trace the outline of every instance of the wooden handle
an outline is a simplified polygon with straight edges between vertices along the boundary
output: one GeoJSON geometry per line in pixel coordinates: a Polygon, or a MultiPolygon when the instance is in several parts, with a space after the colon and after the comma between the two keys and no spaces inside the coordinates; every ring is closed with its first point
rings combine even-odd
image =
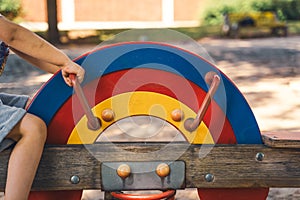
{"type": "Polygon", "coordinates": [[[100,129],[101,125],[101,123],[100,119],[94,116],[89,105],[87,100],[84,94],[81,86],[75,74],[70,74],[69,76],[72,82],[73,87],[81,105],[86,115],[88,122],[88,128],[92,130],[96,130],[100,129]]]}
{"type": "Polygon", "coordinates": [[[184,124],[185,129],[191,132],[193,132],[200,124],[204,117],[205,113],[206,113],[208,108],[215,93],[218,88],[220,81],[220,77],[214,72],[208,72],[205,77],[206,82],[211,85],[210,86],[209,90],[207,93],[199,110],[195,119],[191,118],[187,119],[184,124]]]}

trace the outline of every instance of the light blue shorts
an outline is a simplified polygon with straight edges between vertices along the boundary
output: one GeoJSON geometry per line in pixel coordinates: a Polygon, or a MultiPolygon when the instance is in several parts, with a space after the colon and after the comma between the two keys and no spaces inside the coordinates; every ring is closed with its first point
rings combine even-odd
{"type": "Polygon", "coordinates": [[[29,97],[25,95],[16,95],[12,94],[0,93],[0,152],[7,148],[8,147],[14,142],[5,138],[9,133],[15,126],[24,116],[26,113],[25,107],[29,97]]]}

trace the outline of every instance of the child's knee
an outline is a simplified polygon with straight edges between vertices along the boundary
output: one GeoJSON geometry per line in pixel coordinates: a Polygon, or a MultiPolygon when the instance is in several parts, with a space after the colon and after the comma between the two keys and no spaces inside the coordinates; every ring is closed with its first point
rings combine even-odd
{"type": "Polygon", "coordinates": [[[34,139],[44,143],[46,141],[47,133],[47,129],[46,125],[43,120],[36,116],[31,114],[27,113],[23,118],[15,127],[8,136],[9,137],[17,141],[25,137],[30,137],[34,139]]]}
{"type": "Polygon", "coordinates": [[[30,136],[35,137],[43,142],[43,141],[45,142],[47,135],[47,128],[45,123],[43,120],[36,116],[31,114],[26,114],[26,116],[25,117],[29,118],[23,123],[26,123],[23,128],[27,130],[24,130],[25,134],[29,134],[30,136]]]}

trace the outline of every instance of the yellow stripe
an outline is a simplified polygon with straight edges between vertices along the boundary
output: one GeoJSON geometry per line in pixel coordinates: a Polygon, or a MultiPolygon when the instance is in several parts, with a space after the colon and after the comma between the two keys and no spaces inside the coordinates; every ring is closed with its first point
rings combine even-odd
{"type": "Polygon", "coordinates": [[[101,112],[105,109],[113,109],[115,116],[114,121],[110,122],[106,122],[102,120],[102,126],[100,130],[94,131],[87,129],[87,120],[86,116],[83,116],[73,130],[68,140],[68,144],[90,144],[94,143],[101,133],[109,126],[115,122],[122,119],[130,116],[141,115],[146,115],[155,116],[164,120],[165,120],[174,126],[183,133],[186,138],[188,142],[195,144],[214,144],[213,139],[206,125],[202,121],[197,130],[191,133],[185,130],[184,125],[184,121],[186,119],[191,117],[195,119],[196,113],[184,104],[175,99],[165,95],[157,93],[151,92],[145,92],[135,91],[114,96],[99,103],[92,109],[94,114],[101,119],[101,112]],[[184,120],[180,121],[180,122],[173,121],[171,117],[171,112],[176,109],[181,109],[184,113],[184,120]]]}

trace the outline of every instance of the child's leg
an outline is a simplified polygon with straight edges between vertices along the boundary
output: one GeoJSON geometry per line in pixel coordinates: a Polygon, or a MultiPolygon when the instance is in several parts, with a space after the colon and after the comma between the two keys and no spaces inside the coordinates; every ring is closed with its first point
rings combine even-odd
{"type": "Polygon", "coordinates": [[[45,123],[39,118],[31,114],[26,114],[23,118],[14,128],[8,135],[7,137],[17,141],[17,143],[12,152],[10,158],[8,166],[8,172],[6,185],[5,192],[5,200],[18,200],[27,199],[30,191],[31,187],[41,156],[46,138],[46,133],[47,131],[45,123]]]}

